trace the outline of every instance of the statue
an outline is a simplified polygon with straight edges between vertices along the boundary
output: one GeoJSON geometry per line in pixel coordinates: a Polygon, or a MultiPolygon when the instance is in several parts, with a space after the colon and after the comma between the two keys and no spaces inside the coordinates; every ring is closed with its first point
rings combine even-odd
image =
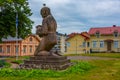
{"type": "Polygon", "coordinates": [[[68,60],[66,56],[63,56],[57,53],[59,52],[55,51],[57,52],[52,52],[50,51],[54,46],[55,45],[57,44],[57,40],[56,31],[57,25],[55,20],[53,16],[51,15],[50,10],[49,8],[45,6],[45,3],[44,6],[41,10],[41,14],[43,18],[42,25],[38,25],[36,28],[36,34],[38,34],[41,38],[42,36],[42,39],[39,44],[34,54],[34,56],[31,56],[29,60],[24,60],[24,63],[20,65],[20,68],[23,69],[46,69],[59,70],[63,70],[67,68],[72,65],[69,58],[68,60]]]}
{"type": "Polygon", "coordinates": [[[56,21],[53,16],[52,16],[49,8],[45,6],[45,3],[44,6],[41,10],[40,12],[43,19],[42,24],[43,25],[38,25],[36,28],[36,34],[40,36],[41,38],[42,36],[42,39],[37,48],[34,54],[35,56],[40,55],[50,55],[50,51],[54,46],[55,45],[57,44],[57,38],[56,33],[57,25],[56,21]]]}

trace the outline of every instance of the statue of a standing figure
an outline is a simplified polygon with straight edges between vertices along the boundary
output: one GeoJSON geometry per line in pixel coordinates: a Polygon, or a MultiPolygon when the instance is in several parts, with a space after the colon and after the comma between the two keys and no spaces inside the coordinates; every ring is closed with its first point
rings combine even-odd
{"type": "Polygon", "coordinates": [[[45,6],[45,3],[44,6],[41,10],[40,12],[43,19],[42,24],[43,25],[39,25],[35,28],[37,28],[36,33],[37,34],[41,37],[42,37],[42,39],[36,50],[34,54],[35,56],[42,55],[50,55],[50,51],[54,46],[55,45],[57,44],[57,38],[56,34],[57,24],[53,16],[52,16],[49,8],[45,6]]]}

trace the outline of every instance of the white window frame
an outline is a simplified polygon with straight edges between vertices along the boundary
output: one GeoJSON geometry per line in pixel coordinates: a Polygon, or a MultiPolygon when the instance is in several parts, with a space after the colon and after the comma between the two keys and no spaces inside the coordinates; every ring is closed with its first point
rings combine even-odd
{"type": "Polygon", "coordinates": [[[67,44],[67,47],[70,47],[70,42],[65,43],[67,44]]]}
{"type": "Polygon", "coordinates": [[[86,47],[86,42],[83,42],[83,45],[81,46],[86,47]]]}
{"type": "Polygon", "coordinates": [[[115,40],[117,41],[114,41],[114,48],[119,48],[119,41],[115,40]]]}
{"type": "Polygon", "coordinates": [[[100,41],[100,48],[104,48],[104,41],[100,41]]]}
{"type": "Polygon", "coordinates": [[[95,48],[97,47],[97,41],[92,41],[92,47],[95,48]]]}
{"type": "Polygon", "coordinates": [[[100,36],[100,32],[96,32],[95,34],[98,39],[100,36]]]}
{"type": "Polygon", "coordinates": [[[115,31],[114,33],[114,37],[118,37],[119,35],[118,31],[115,31]],[[118,36],[115,36],[116,35],[118,36]]]}
{"type": "Polygon", "coordinates": [[[33,50],[33,46],[30,46],[29,49],[30,53],[34,52],[33,51],[32,48],[33,50]]]}

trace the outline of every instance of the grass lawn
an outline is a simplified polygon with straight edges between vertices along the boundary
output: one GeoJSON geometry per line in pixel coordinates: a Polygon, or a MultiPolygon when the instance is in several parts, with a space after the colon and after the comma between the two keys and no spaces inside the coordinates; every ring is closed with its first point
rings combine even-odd
{"type": "Polygon", "coordinates": [[[75,61],[76,63],[76,65],[71,67],[66,70],[62,71],[58,71],[44,70],[22,70],[6,69],[1,69],[0,72],[0,80],[120,80],[120,60],[92,60],[88,61],[75,61]]]}
{"type": "Polygon", "coordinates": [[[93,56],[102,57],[115,58],[120,58],[120,53],[93,53],[89,54],[65,54],[65,56],[93,56]]]}

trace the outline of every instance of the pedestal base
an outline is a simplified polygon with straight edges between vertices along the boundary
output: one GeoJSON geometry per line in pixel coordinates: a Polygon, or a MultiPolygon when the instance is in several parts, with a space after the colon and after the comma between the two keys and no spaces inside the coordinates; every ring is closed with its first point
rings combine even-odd
{"type": "Polygon", "coordinates": [[[66,58],[68,57],[62,56],[58,56],[50,55],[48,56],[36,56],[30,57],[30,60],[24,60],[24,64],[22,64],[21,63],[20,68],[25,69],[32,69],[30,68],[39,69],[46,69],[59,70],[63,70],[69,67],[71,64],[69,59],[66,58]]]}

